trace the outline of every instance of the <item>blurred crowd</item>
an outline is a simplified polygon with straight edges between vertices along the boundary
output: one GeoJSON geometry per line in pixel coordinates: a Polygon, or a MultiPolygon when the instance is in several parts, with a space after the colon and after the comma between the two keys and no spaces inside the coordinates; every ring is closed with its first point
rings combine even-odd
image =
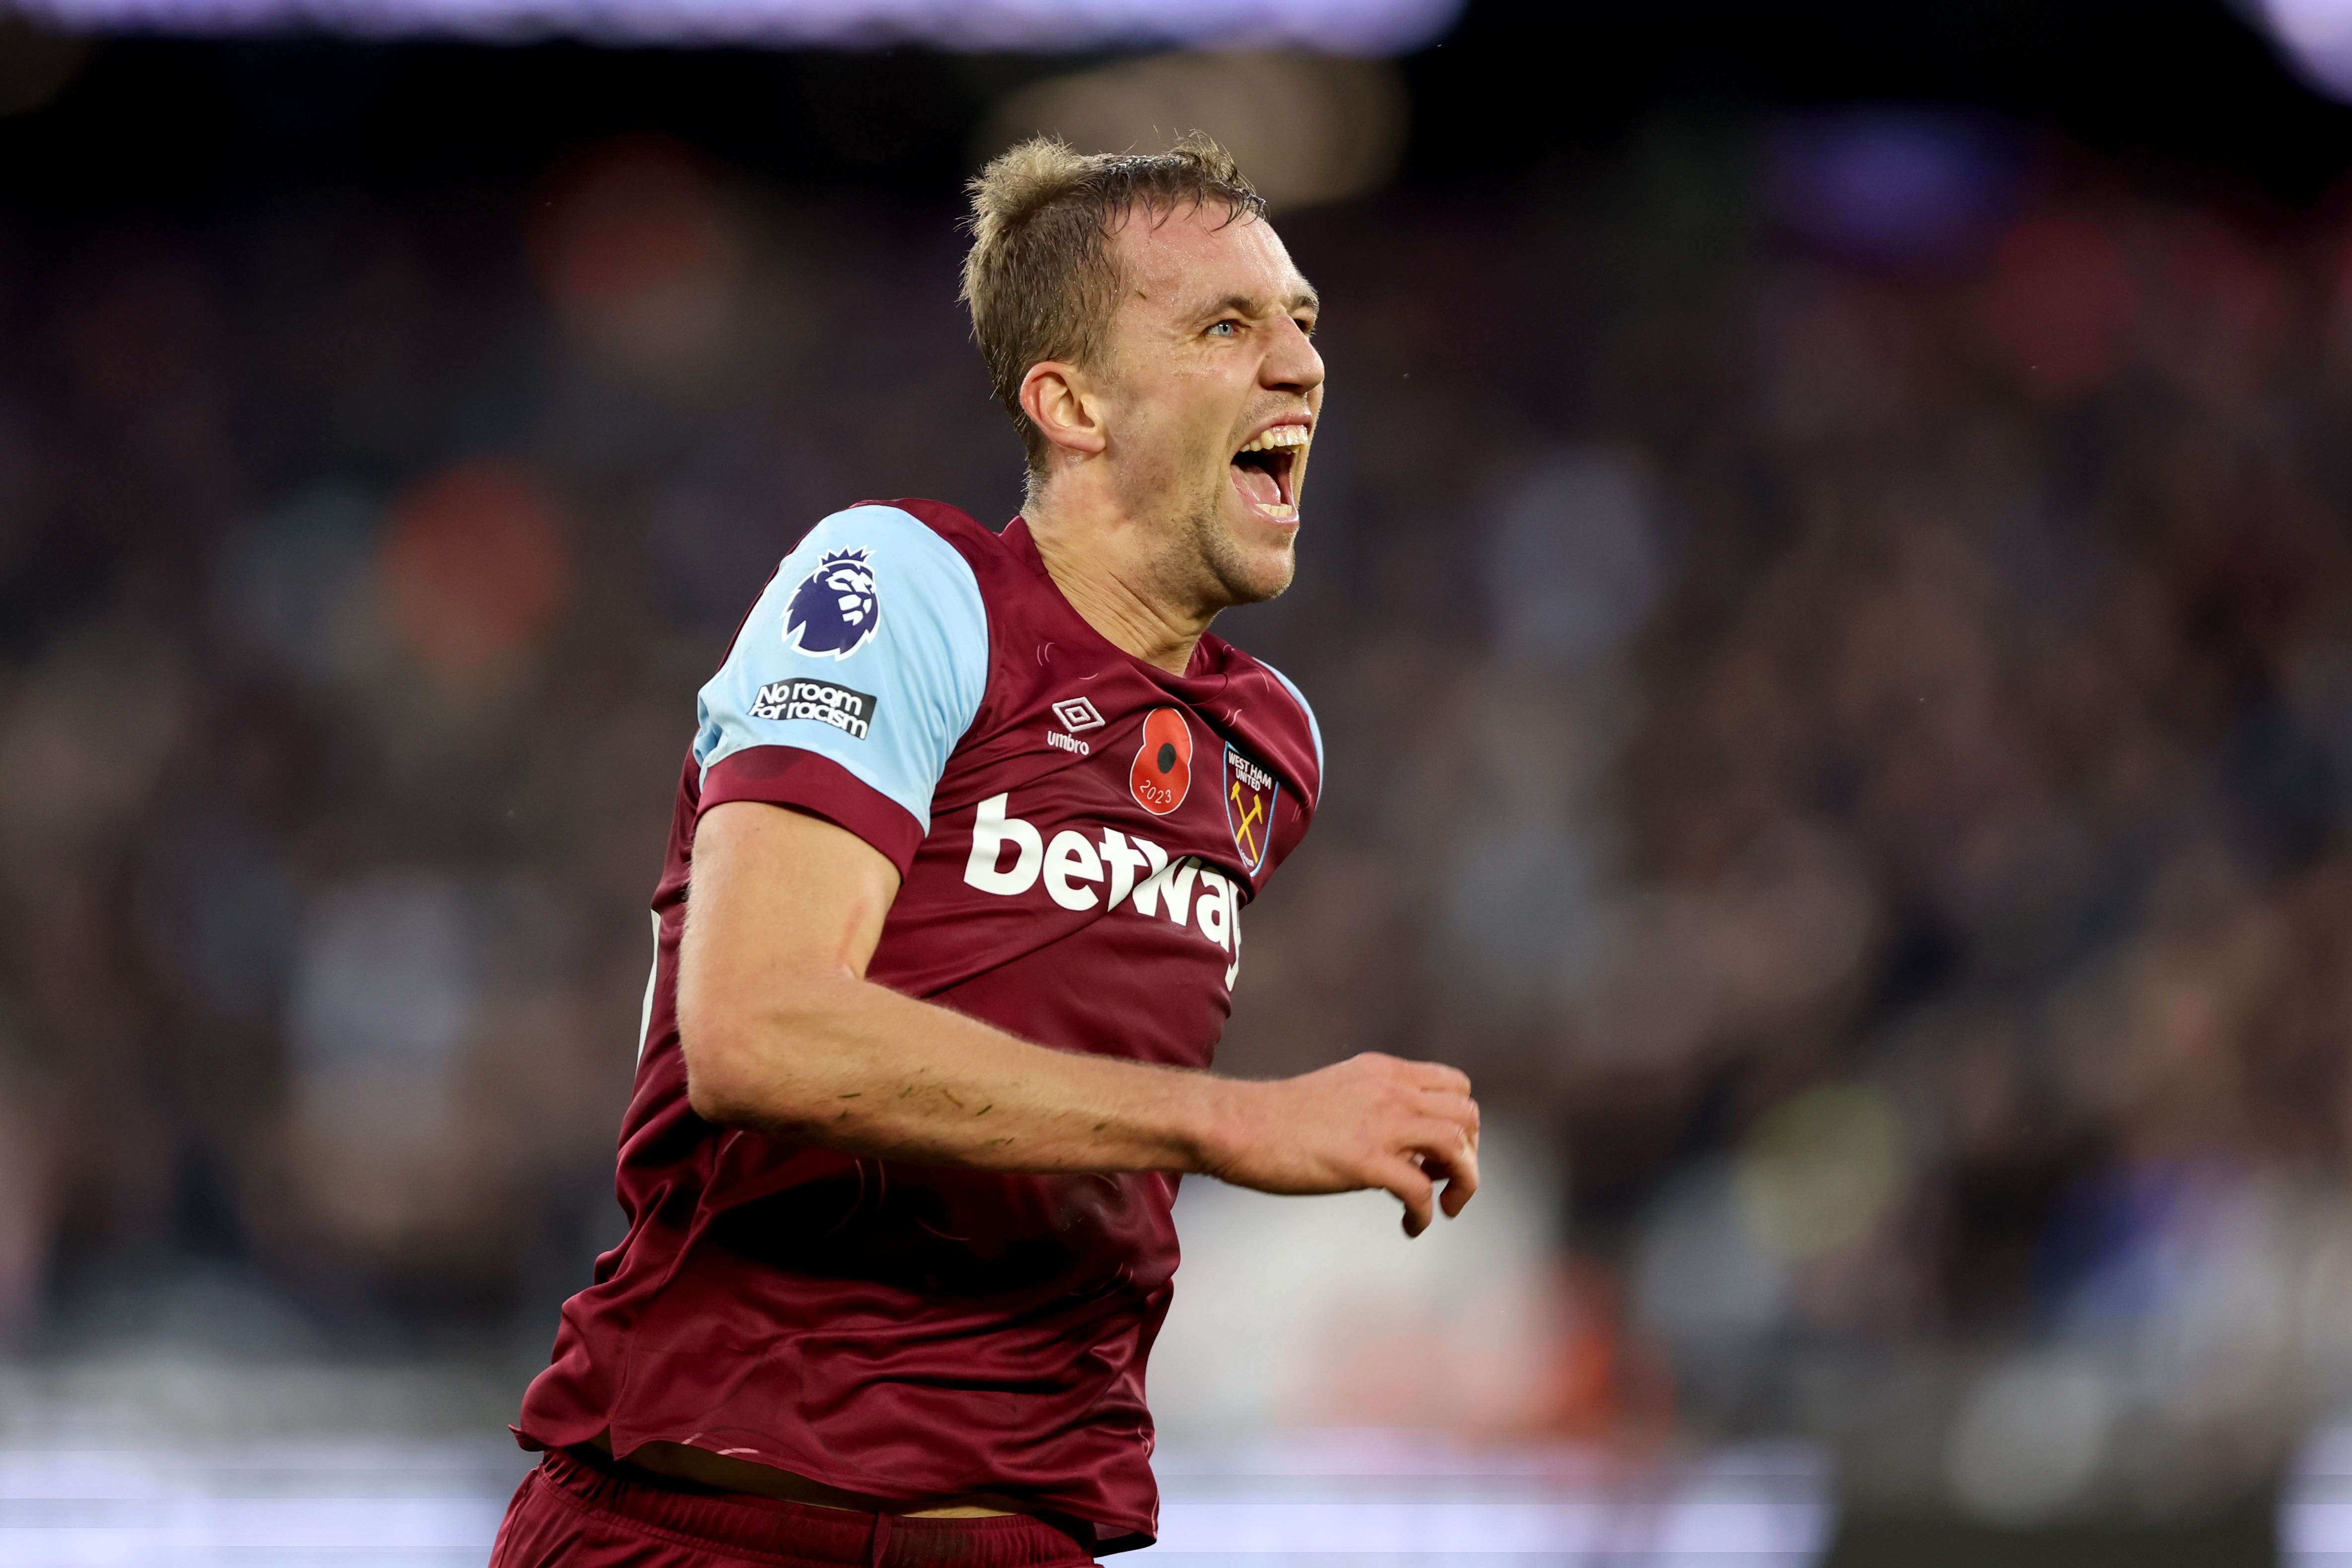
{"type": "MultiPolygon", "coordinates": [[[[1462,1420],[1641,1446],[1685,1433],[1813,1432],[1891,1495],[1927,1488],[2001,1518],[2085,1505],[2194,1508],[2258,1480],[2307,1420],[2352,1392],[2352,1206],[2346,1203],[2352,982],[2352,223],[2179,187],[1966,121],[1867,114],[1784,123],[1661,120],[1609,154],[1500,192],[1378,195],[1276,216],[1324,298],[1330,397],[1312,469],[1298,587],[1219,628],[1283,668],[1317,703],[1330,760],[1317,834],[1255,908],[1223,1066],[1271,1075],[1370,1047],[1462,1062],[1494,1117],[1555,1150],[1565,1187],[1543,1357],[1508,1410],[1462,1420]]],[[[526,191],[296,192],[204,218],[1,226],[0,683],[0,1345],[49,1354],[135,1334],[230,1333],[278,1352],[411,1345],[489,1331],[543,1347],[557,1301],[616,1229],[609,1172],[651,952],[645,914],[699,684],[772,565],[817,517],[864,497],[929,495],[1000,522],[1017,506],[1019,454],[957,313],[952,203],[776,188],[648,138],[587,148],[526,191]]],[[[1365,1397],[1303,1418],[1412,1419],[1365,1397]]]]}

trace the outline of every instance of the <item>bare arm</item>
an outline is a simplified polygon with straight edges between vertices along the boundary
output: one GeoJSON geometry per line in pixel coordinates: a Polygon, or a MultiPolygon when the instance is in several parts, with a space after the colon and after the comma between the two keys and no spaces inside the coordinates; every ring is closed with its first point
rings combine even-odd
{"type": "Polygon", "coordinates": [[[1382,1188],[1403,1202],[1408,1235],[1425,1229],[1437,1207],[1457,1215],[1475,1190],[1478,1113],[1465,1077],[1452,1068],[1370,1054],[1292,1079],[1255,1083],[1037,1046],[935,1005],[909,999],[863,978],[898,884],[895,867],[859,837],[813,816],[758,803],[715,805],[698,823],[677,1004],[692,1108],[705,1119],[860,1154],[1009,1172],[1189,1171],[1269,1192],[1304,1194],[1382,1188]]]}

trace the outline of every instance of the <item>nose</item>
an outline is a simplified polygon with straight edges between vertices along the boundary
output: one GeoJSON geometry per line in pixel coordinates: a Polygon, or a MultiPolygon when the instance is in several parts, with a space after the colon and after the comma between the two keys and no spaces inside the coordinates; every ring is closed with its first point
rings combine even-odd
{"type": "Polygon", "coordinates": [[[1268,389],[1305,395],[1318,387],[1325,379],[1325,365],[1310,340],[1296,320],[1286,318],[1277,331],[1274,346],[1262,367],[1261,381],[1268,389]]]}

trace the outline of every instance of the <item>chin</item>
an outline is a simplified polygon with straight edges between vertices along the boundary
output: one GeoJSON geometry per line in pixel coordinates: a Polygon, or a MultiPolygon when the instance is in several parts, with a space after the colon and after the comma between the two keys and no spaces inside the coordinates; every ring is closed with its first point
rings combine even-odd
{"type": "Polygon", "coordinates": [[[1276,597],[1287,590],[1294,581],[1297,568],[1295,548],[1288,541],[1277,551],[1269,552],[1263,563],[1263,568],[1256,584],[1258,590],[1252,602],[1260,602],[1276,597]]]}
{"type": "Polygon", "coordinates": [[[1263,518],[1229,488],[1224,495],[1192,511],[1190,532],[1195,572],[1202,572],[1214,584],[1213,595],[1229,606],[1264,602],[1277,597],[1290,586],[1295,574],[1297,523],[1263,518]]]}
{"type": "Polygon", "coordinates": [[[1245,544],[1229,535],[1226,550],[1218,552],[1211,565],[1234,605],[1262,603],[1277,597],[1291,585],[1296,571],[1295,542],[1286,536],[1277,543],[1245,544]]]}

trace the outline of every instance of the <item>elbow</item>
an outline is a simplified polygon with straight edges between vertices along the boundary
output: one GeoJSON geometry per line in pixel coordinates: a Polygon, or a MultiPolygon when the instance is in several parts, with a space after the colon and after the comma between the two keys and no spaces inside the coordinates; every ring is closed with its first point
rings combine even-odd
{"type": "Polygon", "coordinates": [[[716,1126],[747,1126],[768,1119],[758,1114],[758,1097],[741,1045],[724,1029],[707,1026],[680,1029],[680,1046],[686,1069],[688,1102],[695,1116],[716,1126]]]}
{"type": "Polygon", "coordinates": [[[817,1122],[816,1103],[827,1099],[827,1034],[823,1013],[800,999],[783,1005],[765,998],[754,1005],[737,996],[717,995],[682,984],[678,997],[679,1046],[686,1071],[688,1104],[697,1117],[719,1127],[741,1127],[785,1137],[806,1137],[817,1122]]]}
{"type": "Polygon", "coordinates": [[[734,1126],[740,1119],[741,1097],[731,1079],[722,1072],[717,1071],[695,1052],[686,1053],[688,1102],[694,1114],[702,1121],[722,1126],[734,1126]]]}
{"type": "Polygon", "coordinates": [[[776,1047],[806,1038],[786,1020],[764,1019],[756,1024],[723,1016],[715,1020],[681,1020],[680,1047],[686,1070],[688,1104],[697,1117],[715,1126],[749,1129],[781,1137],[807,1137],[815,1119],[808,1104],[815,1090],[803,1071],[786,1069],[784,1061],[802,1063],[805,1050],[777,1051],[776,1047]]]}

